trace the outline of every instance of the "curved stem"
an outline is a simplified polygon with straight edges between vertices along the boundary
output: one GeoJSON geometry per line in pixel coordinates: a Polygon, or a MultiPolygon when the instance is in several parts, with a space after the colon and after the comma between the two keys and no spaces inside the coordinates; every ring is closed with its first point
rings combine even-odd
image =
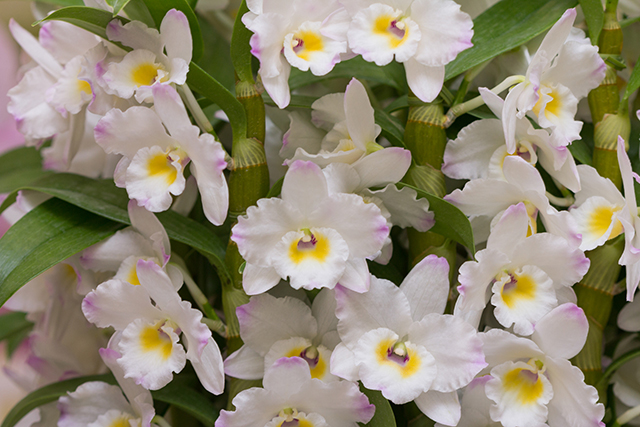
{"type": "Polygon", "coordinates": [[[204,112],[198,103],[195,97],[186,82],[183,86],[178,86],[177,90],[184,102],[187,107],[192,114],[197,124],[203,132],[212,134],[218,139],[214,131],[213,127],[206,116],[204,112]]]}
{"type": "Polygon", "coordinates": [[[627,423],[637,417],[640,416],[640,405],[630,409],[625,412],[619,417],[618,417],[613,425],[613,427],[619,427],[627,423]]]}
{"type": "MultiPolygon", "coordinates": [[[[477,97],[463,103],[456,105],[449,110],[446,115],[446,120],[443,127],[448,128],[456,118],[470,111],[483,105],[484,101],[481,96],[477,97]]],[[[506,79],[491,90],[494,93],[498,94],[514,85],[522,82],[525,80],[525,76],[519,75],[515,75],[506,78],[506,79]]]]}
{"type": "Polygon", "coordinates": [[[618,369],[623,365],[629,361],[639,356],[640,356],[640,348],[629,351],[615,360],[608,366],[598,384],[598,388],[604,387],[608,382],[610,378],[615,372],[618,369]]]}
{"type": "Polygon", "coordinates": [[[157,424],[160,427],[172,427],[171,424],[166,421],[162,416],[156,415],[155,415],[151,421],[151,423],[157,424]]]}
{"type": "Polygon", "coordinates": [[[188,289],[194,300],[198,306],[203,312],[207,318],[217,321],[220,321],[220,319],[215,312],[209,303],[207,298],[192,278],[187,270],[178,264],[174,263],[169,263],[173,266],[178,269],[182,273],[184,281],[188,289]]]}

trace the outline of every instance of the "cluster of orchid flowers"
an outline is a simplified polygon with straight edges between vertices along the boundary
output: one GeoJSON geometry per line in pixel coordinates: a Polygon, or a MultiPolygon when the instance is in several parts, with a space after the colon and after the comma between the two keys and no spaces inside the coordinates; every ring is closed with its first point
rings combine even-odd
{"type": "MultiPolygon", "coordinates": [[[[567,146],[580,137],[582,122],[575,119],[578,103],[605,78],[605,63],[582,31],[574,27],[575,9],[568,10],[543,39],[524,74],[510,77],[494,89],[479,88],[481,99],[497,118],[476,120],[447,143],[442,170],[449,178],[470,180],[444,198],[470,218],[476,244],[483,248],[459,267],[457,289],[450,290],[451,265],[445,258],[430,254],[415,265],[399,286],[369,273],[369,262],[390,263],[394,250],[390,230],[395,227],[427,232],[436,222],[427,200],[410,187],[397,185],[412,165],[411,151],[384,142],[365,83],[353,78],[344,91],[319,97],[308,112],[293,111],[276,162],[286,166],[280,196],[260,199],[236,220],[229,235],[242,257],[242,289],[251,298],[236,310],[243,345],[233,353],[222,352],[210,329],[225,334],[203,315],[202,294],[179,255],[172,254],[169,236],[154,213],[171,209],[187,215],[199,196],[207,221],[218,227],[228,218],[229,192],[225,171],[231,161],[222,144],[199,123],[203,113],[186,83],[193,47],[188,17],[173,8],[155,30],[138,21],[113,20],[106,26],[106,41],[66,22],[46,21],[37,39],[12,20],[11,33],[31,59],[19,84],[9,91],[9,109],[29,146],[52,140],[41,152],[46,168],[113,180],[128,193],[130,226],[47,271],[14,294],[3,308],[27,313],[35,328],[3,369],[28,391],[67,378],[111,371],[119,386],[91,381],[24,418],[20,425],[97,426],[149,426],[167,423],[155,413],[151,391],[165,387],[189,362],[203,388],[216,396],[225,392],[225,377],[261,381],[262,386],[244,389],[232,398],[233,411],[221,410],[215,427],[351,427],[371,421],[376,409],[357,383],[399,406],[411,402],[438,426],[571,427],[603,426],[605,408],[579,368],[570,364],[587,339],[589,324],[572,288],[590,270],[587,252],[624,233],[625,249],[619,261],[627,270],[627,300],[632,301],[640,279],[639,221],[631,165],[622,138],[616,146],[625,195],[589,165],[577,165],[567,146]],[[555,209],[564,201],[548,193],[537,164],[559,185],[575,193],[570,210],[555,209]],[[184,283],[200,309],[181,297],[184,283]]],[[[258,76],[275,105],[285,109],[291,98],[288,82],[291,66],[318,76],[328,74],[338,62],[357,56],[382,67],[394,60],[404,65],[409,88],[422,102],[434,101],[443,87],[445,65],[471,45],[473,20],[452,0],[312,1],[246,0],[249,11],[240,19],[253,34],[250,45],[260,63],[258,76]]],[[[640,404],[633,381],[618,374],[615,391],[626,407],[640,404]]],[[[8,213],[17,217],[42,201],[42,196],[24,190],[8,213]]],[[[640,331],[637,302],[621,311],[620,326],[628,331],[640,331]]],[[[92,2],[91,6],[109,8],[108,3],[92,2]]]]}

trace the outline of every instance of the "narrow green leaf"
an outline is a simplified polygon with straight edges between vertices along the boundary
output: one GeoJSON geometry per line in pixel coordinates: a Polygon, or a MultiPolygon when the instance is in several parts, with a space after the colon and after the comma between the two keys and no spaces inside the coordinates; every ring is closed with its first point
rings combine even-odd
{"type": "Polygon", "coordinates": [[[84,4],[82,0],[39,0],[45,3],[63,7],[72,6],[83,6],[84,4]]]}
{"type": "Polygon", "coordinates": [[[581,163],[588,165],[592,165],[592,158],[593,156],[591,150],[587,144],[582,140],[576,140],[571,143],[568,148],[573,157],[581,163]]]}
{"type": "Polygon", "coordinates": [[[195,13],[186,0],[143,0],[155,22],[156,28],[159,29],[162,21],[167,12],[172,9],[177,9],[185,14],[189,22],[193,43],[193,51],[192,55],[194,62],[201,58],[204,49],[202,36],[197,17],[195,13]]]}
{"type": "Polygon", "coordinates": [[[209,399],[202,394],[192,388],[186,386],[173,381],[163,388],[156,391],[152,391],[152,396],[154,400],[170,404],[179,408],[193,416],[206,425],[212,426],[218,417],[219,413],[209,399]]]}
{"type": "Polygon", "coordinates": [[[251,63],[252,59],[251,48],[249,42],[253,33],[245,27],[241,20],[243,15],[249,11],[245,0],[243,0],[238,11],[234,25],[231,43],[231,55],[234,67],[239,79],[246,82],[254,83],[251,63]]]}
{"type": "Polygon", "coordinates": [[[73,391],[86,382],[95,381],[100,381],[115,385],[116,381],[111,374],[103,374],[105,375],[86,376],[67,380],[51,384],[41,388],[31,393],[21,400],[7,415],[2,423],[1,427],[12,427],[18,423],[21,419],[34,409],[51,402],[58,400],[58,398],[67,394],[67,392],[73,391]]]}
{"type": "Polygon", "coordinates": [[[636,62],[636,66],[634,68],[625,91],[624,99],[629,99],[634,92],[640,87],[640,66],[638,65],[640,62],[636,62]]]}
{"type": "Polygon", "coordinates": [[[269,191],[266,197],[267,198],[278,197],[280,196],[284,180],[284,176],[274,183],[274,184],[269,191]]]}
{"type": "Polygon", "coordinates": [[[361,426],[374,427],[395,427],[396,423],[395,416],[388,400],[384,398],[381,392],[376,390],[368,390],[360,383],[360,391],[366,395],[371,404],[375,405],[375,413],[372,419],[367,424],[357,423],[361,426]]]}
{"type": "Polygon", "coordinates": [[[502,0],[476,18],[474,22],[474,36],[472,40],[474,46],[460,53],[457,58],[446,66],[445,80],[448,80],[480,64],[517,47],[549,29],[562,15],[568,9],[577,5],[578,0],[502,0]]]}
{"type": "MultiPolygon", "coordinates": [[[[97,180],[75,174],[59,173],[47,177],[20,188],[43,192],[51,195],[91,213],[124,224],[130,225],[127,206],[129,200],[125,190],[115,187],[111,180],[97,180]]],[[[228,273],[224,262],[226,246],[222,240],[205,226],[189,218],[183,216],[173,211],[167,211],[156,215],[162,223],[171,239],[189,245],[205,256],[217,269],[219,273],[228,277],[228,273]]]]}
{"type": "Polygon", "coordinates": [[[356,78],[391,86],[402,92],[406,92],[407,88],[405,73],[402,65],[396,62],[392,62],[384,67],[380,67],[372,63],[365,61],[360,55],[349,60],[337,64],[331,72],[323,76],[315,76],[309,72],[302,72],[296,68],[292,68],[289,81],[289,85],[291,90],[311,84],[332,79],[341,78],[356,78]]]}
{"type": "Polygon", "coordinates": [[[603,26],[604,18],[604,8],[601,0],[579,0],[580,5],[585,16],[587,24],[592,45],[598,45],[599,36],[603,26]]]}
{"type": "Polygon", "coordinates": [[[153,18],[150,13],[143,0],[130,0],[124,8],[127,15],[131,20],[136,20],[142,22],[149,27],[154,27],[155,25],[153,18]]]}
{"type": "Polygon", "coordinates": [[[376,109],[374,113],[375,121],[382,129],[381,134],[394,146],[406,148],[404,141],[404,129],[399,120],[383,110],[376,109]]]}
{"type": "Polygon", "coordinates": [[[426,198],[429,202],[429,210],[434,211],[436,224],[429,230],[460,243],[468,249],[472,255],[475,253],[475,245],[471,225],[467,217],[456,207],[450,203],[442,199],[403,182],[395,184],[401,187],[409,187],[416,191],[420,197],[426,198]]]}
{"type": "Polygon", "coordinates": [[[18,312],[12,312],[7,314],[0,316],[0,341],[4,340],[8,338],[13,335],[29,329],[34,325],[26,319],[26,313],[18,312]]]}
{"type": "Polygon", "coordinates": [[[124,225],[86,211],[61,200],[53,198],[43,203],[29,212],[9,229],[0,240],[0,274],[0,306],[23,285],[51,267],[90,246],[103,240],[116,232],[124,225]]]}
{"type": "Polygon", "coordinates": [[[201,59],[197,61],[198,65],[231,92],[233,93],[235,89],[235,81],[236,79],[230,51],[230,44],[220,32],[221,28],[214,25],[209,20],[202,18],[199,14],[199,20],[203,35],[203,37],[206,48],[201,59]]]}
{"type": "MultiPolygon", "coordinates": [[[[108,40],[105,29],[111,20],[118,19],[124,23],[129,22],[129,20],[119,16],[115,17],[108,11],[81,6],[69,6],[53,12],[37,23],[53,20],[58,20],[70,23],[108,40]]],[[[132,50],[124,46],[119,43],[115,42],[113,43],[126,50],[132,50]]]]}
{"type": "Polygon", "coordinates": [[[5,193],[9,193],[20,187],[29,183],[43,176],[50,174],[52,172],[42,171],[42,160],[40,155],[36,149],[32,147],[22,147],[9,151],[0,156],[0,194],[5,193]]]}
{"type": "Polygon", "coordinates": [[[124,7],[128,4],[130,0],[107,0],[108,4],[113,7],[113,16],[115,16],[119,14],[124,7]]]}
{"type": "Polygon", "coordinates": [[[220,83],[196,64],[193,61],[190,65],[187,81],[190,87],[196,91],[201,95],[209,99],[219,106],[225,113],[229,119],[232,129],[234,141],[241,139],[246,137],[247,125],[247,117],[243,106],[235,97],[235,96],[220,83]]]}

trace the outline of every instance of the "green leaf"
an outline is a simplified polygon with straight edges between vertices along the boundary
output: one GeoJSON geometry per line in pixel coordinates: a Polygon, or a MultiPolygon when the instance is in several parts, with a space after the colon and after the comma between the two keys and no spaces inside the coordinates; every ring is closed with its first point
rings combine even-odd
{"type": "Polygon", "coordinates": [[[234,69],[230,53],[230,46],[228,42],[219,31],[218,27],[211,24],[211,22],[199,16],[199,20],[203,35],[204,41],[206,48],[201,59],[197,61],[198,65],[231,92],[235,91],[235,78],[234,69]]]}
{"type": "Polygon", "coordinates": [[[632,94],[640,87],[640,65],[639,67],[640,62],[636,62],[636,66],[634,68],[625,91],[624,99],[629,99],[632,94]]]}
{"type": "Polygon", "coordinates": [[[86,382],[93,381],[100,381],[115,385],[116,381],[111,374],[80,377],[54,383],[43,387],[31,393],[24,398],[13,407],[4,420],[1,427],[12,427],[17,424],[20,420],[32,410],[48,403],[56,401],[60,397],[66,395],[68,391],[73,391],[86,382]]]}
{"type": "MultiPolygon", "coordinates": [[[[53,20],[58,20],[70,23],[108,40],[105,29],[111,20],[118,19],[124,23],[130,22],[129,20],[120,16],[114,17],[110,12],[103,10],[80,6],[69,6],[53,12],[37,23],[53,20]]],[[[112,42],[125,50],[130,51],[131,49],[117,42],[112,42]]]]}
{"type": "Polygon", "coordinates": [[[204,47],[203,40],[197,17],[195,13],[186,0],[143,0],[155,22],[156,28],[159,29],[162,21],[167,12],[172,9],[176,9],[184,13],[189,22],[193,44],[193,51],[192,55],[194,62],[200,59],[203,53],[204,47]]]}
{"type": "Polygon", "coordinates": [[[107,0],[107,4],[108,4],[113,7],[113,16],[115,16],[119,14],[124,7],[128,4],[130,0],[107,0]]]}
{"type": "Polygon", "coordinates": [[[43,203],[29,212],[10,228],[0,240],[0,273],[0,307],[12,295],[26,283],[53,266],[75,254],[115,233],[123,225],[86,211],[61,200],[53,198],[43,203]]]}
{"type": "Polygon", "coordinates": [[[136,20],[142,22],[149,27],[154,27],[155,25],[153,18],[150,13],[143,0],[130,0],[124,8],[127,15],[131,20],[136,20]]]}
{"type": "Polygon", "coordinates": [[[12,312],[7,314],[0,316],[0,341],[7,339],[13,335],[20,333],[31,328],[34,325],[26,319],[26,313],[18,312],[12,312]]]}
{"type": "Polygon", "coordinates": [[[580,5],[585,16],[585,18],[589,30],[589,34],[592,44],[597,46],[600,33],[603,27],[604,17],[604,8],[601,0],[579,0],[580,5]]]}
{"type": "Polygon", "coordinates": [[[84,4],[82,0],[40,0],[43,2],[49,4],[51,4],[64,7],[71,6],[83,6],[84,4]]]}
{"type": "Polygon", "coordinates": [[[267,198],[278,197],[280,196],[284,180],[284,176],[274,183],[274,184],[269,191],[266,197],[267,198]]]}
{"type": "Polygon", "coordinates": [[[472,40],[474,46],[460,53],[457,58],[446,66],[445,80],[448,80],[480,64],[517,47],[549,29],[562,15],[566,10],[576,5],[579,0],[502,0],[476,18],[474,22],[474,36],[472,40]]]}
{"type": "Polygon", "coordinates": [[[404,141],[404,129],[399,120],[383,110],[374,110],[375,121],[382,129],[381,134],[394,146],[406,148],[404,141]]]}
{"type": "Polygon", "coordinates": [[[592,153],[588,145],[582,140],[576,140],[571,143],[568,148],[573,157],[581,163],[588,165],[592,165],[592,153]]]}
{"type": "Polygon", "coordinates": [[[156,391],[152,391],[152,396],[154,400],[170,404],[179,408],[193,416],[206,425],[212,426],[215,422],[219,414],[208,398],[194,389],[181,384],[174,380],[162,389],[156,391]]]}
{"type": "Polygon", "coordinates": [[[395,416],[388,400],[384,398],[381,392],[376,390],[368,390],[360,383],[360,391],[366,395],[371,404],[375,405],[375,412],[373,417],[367,424],[357,423],[361,426],[374,427],[395,427],[396,423],[395,416]]]}
{"type": "Polygon", "coordinates": [[[234,142],[242,138],[246,138],[247,124],[247,117],[243,106],[230,91],[226,89],[223,85],[206,72],[199,66],[193,62],[191,62],[187,79],[189,86],[203,96],[217,104],[225,113],[229,119],[232,129],[234,142]]]}
{"type": "Polygon", "coordinates": [[[251,48],[249,42],[253,33],[245,27],[241,20],[243,15],[249,11],[245,0],[243,0],[238,11],[234,25],[231,42],[231,55],[234,67],[239,79],[246,82],[254,83],[252,68],[252,59],[251,48]]]}
{"type": "MultiPolygon", "coordinates": [[[[129,200],[125,190],[115,187],[112,180],[97,180],[78,175],[66,173],[59,173],[50,175],[29,185],[20,188],[46,193],[87,211],[120,223],[130,225],[127,207],[129,200]]],[[[173,211],[165,211],[157,215],[171,239],[189,245],[205,256],[217,269],[219,274],[229,277],[224,261],[226,248],[225,243],[205,226],[189,218],[183,216],[173,211]]]]}
{"type": "Polygon", "coordinates": [[[472,229],[471,225],[467,217],[456,207],[450,203],[442,199],[406,183],[400,182],[395,185],[402,187],[409,187],[416,191],[420,197],[426,198],[429,202],[429,210],[434,212],[436,224],[429,230],[436,233],[453,240],[465,246],[470,252],[472,256],[475,254],[475,247],[472,229]]]}
{"type": "Polygon", "coordinates": [[[384,67],[380,67],[372,63],[365,61],[360,55],[349,60],[337,64],[330,73],[323,76],[315,76],[309,72],[302,72],[296,68],[292,68],[289,83],[290,89],[293,90],[310,84],[337,78],[343,78],[350,79],[354,77],[360,79],[387,85],[393,87],[402,92],[406,92],[407,86],[405,74],[403,66],[396,62],[392,62],[384,67]]]}
{"type": "Polygon", "coordinates": [[[41,156],[35,148],[31,147],[22,147],[9,151],[0,156],[0,193],[9,193],[20,187],[29,183],[43,176],[50,174],[52,172],[43,171],[41,166],[42,162],[41,156]]]}

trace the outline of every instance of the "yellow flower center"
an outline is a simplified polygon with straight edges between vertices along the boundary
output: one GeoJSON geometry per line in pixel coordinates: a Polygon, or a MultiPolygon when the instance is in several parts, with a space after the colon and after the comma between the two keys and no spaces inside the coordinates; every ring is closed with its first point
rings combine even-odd
{"type": "Polygon", "coordinates": [[[386,366],[392,366],[397,369],[401,376],[405,378],[412,376],[419,370],[421,360],[416,351],[410,348],[407,348],[406,344],[402,342],[397,342],[392,339],[387,339],[380,342],[376,348],[376,353],[378,364],[386,366]]]}
{"type": "Polygon", "coordinates": [[[306,260],[310,259],[322,262],[326,259],[329,254],[330,248],[329,240],[323,235],[319,233],[312,233],[307,229],[303,229],[304,235],[300,240],[292,242],[292,243],[289,249],[289,257],[296,265],[306,260]]]}
{"type": "Polygon", "coordinates": [[[386,37],[392,49],[394,49],[401,45],[407,38],[409,33],[408,28],[404,22],[393,16],[388,14],[384,14],[377,17],[374,22],[373,31],[376,34],[386,37]]]}

